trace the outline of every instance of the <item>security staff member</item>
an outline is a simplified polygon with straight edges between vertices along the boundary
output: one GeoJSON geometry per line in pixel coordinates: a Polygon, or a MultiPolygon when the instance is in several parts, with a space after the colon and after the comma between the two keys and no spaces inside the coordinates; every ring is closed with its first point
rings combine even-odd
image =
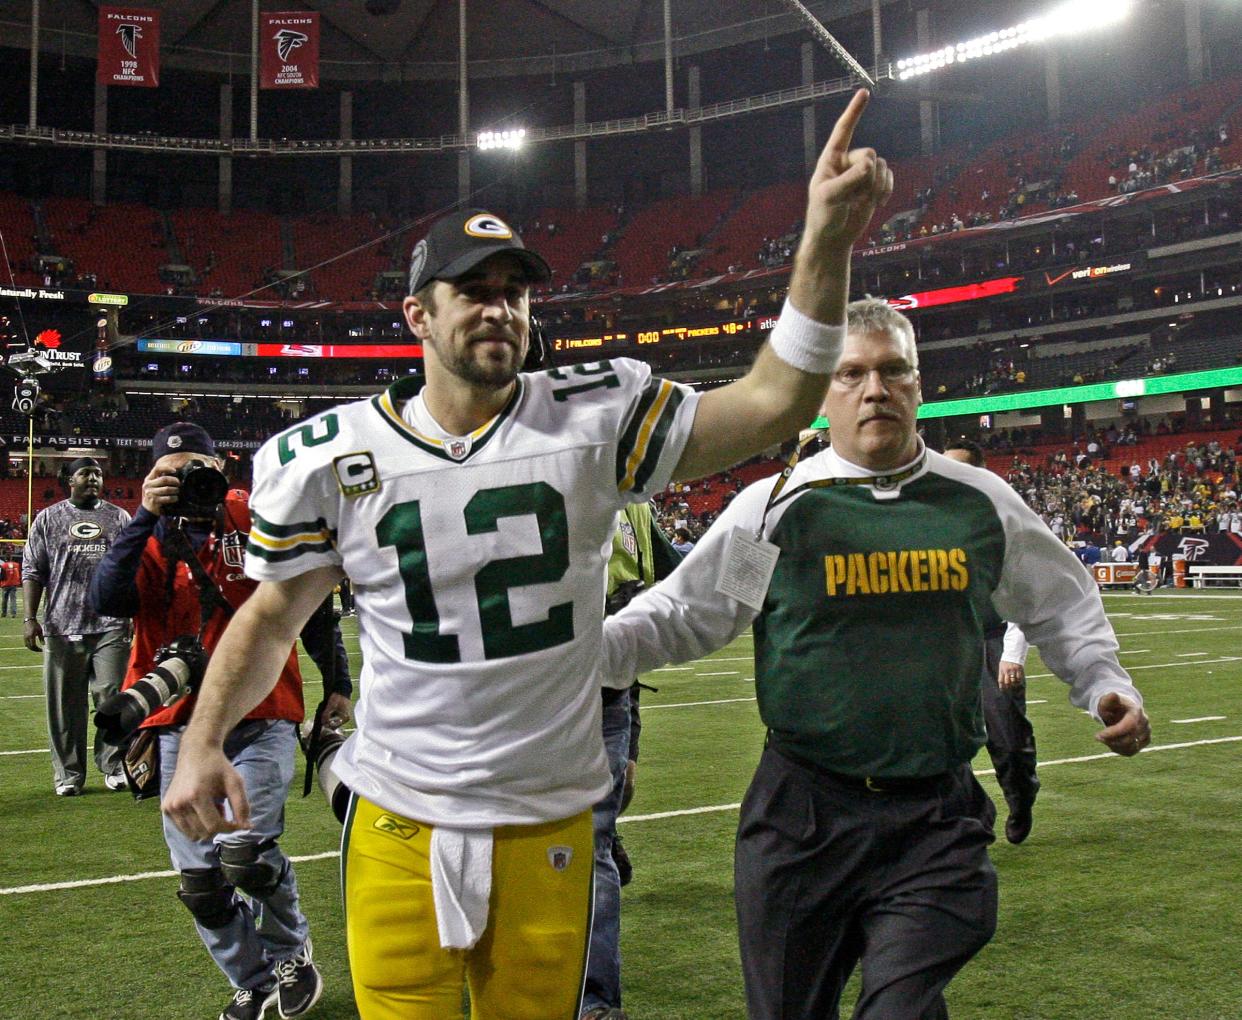
{"type": "MultiPolygon", "coordinates": [[[[113,540],[131,519],[127,511],[100,498],[104,476],[101,465],[93,457],[75,459],[67,469],[68,498],[39,511],[30,530],[21,569],[26,609],[22,636],[29,651],[43,653],[46,704],[55,795],[68,798],[82,793],[86,778],[89,711],[118,691],[124,674],[129,645],[125,620],[92,610],[88,597],[89,580],[113,540]],[[37,618],[42,605],[43,623],[37,618]]],[[[122,750],[97,731],[94,738],[94,760],[109,790],[119,791],[127,788],[121,765],[122,750]]]]}
{"type": "Polygon", "coordinates": [[[741,811],[736,847],[735,886],[743,974],[751,1020],[836,1017],[842,988],[860,961],[863,975],[855,1020],[947,1017],[943,990],[957,971],[991,938],[997,919],[996,876],[985,848],[993,841],[994,809],[969,765],[984,740],[980,703],[984,621],[991,609],[1020,624],[1051,668],[1071,685],[1071,701],[1105,724],[1096,737],[1120,755],[1135,755],[1151,736],[1141,697],[1116,660],[1117,645],[1093,580],[1003,480],[925,449],[914,428],[920,392],[912,326],[881,299],[851,303],[846,341],[830,381],[824,409],[831,423],[832,447],[796,466],[791,475],[757,482],[740,494],[672,576],[605,623],[604,676],[614,686],[667,661],[690,661],[724,645],[754,622],[756,692],[768,742],[741,811]]]}
{"type": "MultiPolygon", "coordinates": [[[[1010,843],[1020,844],[1029,836],[1033,823],[1033,807],[1040,785],[1036,770],[1036,748],[1033,728],[1026,714],[1025,681],[1025,660],[1027,644],[1020,628],[1006,623],[993,614],[985,622],[985,654],[981,678],[982,702],[987,738],[986,747],[1009,810],[1005,825],[1006,838],[1010,843]]],[[[986,468],[985,456],[979,444],[969,440],[957,440],[946,445],[945,457],[980,468],[986,468]]]]}

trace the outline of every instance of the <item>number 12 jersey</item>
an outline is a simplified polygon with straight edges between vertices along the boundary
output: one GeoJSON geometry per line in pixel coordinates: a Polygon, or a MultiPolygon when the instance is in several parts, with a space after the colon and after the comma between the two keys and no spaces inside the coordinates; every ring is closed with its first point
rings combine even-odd
{"type": "Polygon", "coordinates": [[[355,731],[333,763],[342,782],[381,807],[433,824],[466,827],[537,823],[571,816],[594,804],[608,791],[609,775],[602,743],[598,675],[606,565],[618,510],[666,487],[688,439],[698,397],[685,387],[651,376],[648,366],[626,358],[519,376],[512,399],[500,414],[466,437],[443,436],[414,424],[428,420],[412,378],[371,399],[338,406],[269,441],[256,456],[246,574],[258,580],[284,580],[325,565],[340,565],[354,586],[363,659],[355,731]]]}

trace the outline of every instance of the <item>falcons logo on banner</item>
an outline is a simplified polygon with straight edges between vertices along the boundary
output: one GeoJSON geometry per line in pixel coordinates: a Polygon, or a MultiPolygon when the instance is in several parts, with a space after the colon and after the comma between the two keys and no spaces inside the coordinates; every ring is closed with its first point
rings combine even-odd
{"type": "Polygon", "coordinates": [[[159,85],[160,14],[158,10],[124,7],[101,6],[99,10],[97,82],[104,85],[154,88],[159,85]]]}
{"type": "Polygon", "coordinates": [[[282,62],[287,61],[291,52],[296,48],[303,46],[309,38],[305,33],[283,28],[274,37],[277,47],[278,56],[282,62]]]}
{"type": "Polygon", "coordinates": [[[137,41],[142,35],[140,26],[130,23],[124,23],[117,26],[116,33],[120,38],[123,47],[128,55],[133,59],[137,60],[137,41]]]}
{"type": "Polygon", "coordinates": [[[265,89],[306,89],[318,87],[319,61],[319,13],[311,11],[262,12],[260,32],[262,40],[260,62],[260,86],[265,89]]]}

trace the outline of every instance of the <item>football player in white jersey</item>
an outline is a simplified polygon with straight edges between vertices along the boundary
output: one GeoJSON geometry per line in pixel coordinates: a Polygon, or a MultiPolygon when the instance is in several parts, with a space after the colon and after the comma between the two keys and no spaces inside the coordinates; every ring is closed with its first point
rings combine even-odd
{"type": "Polygon", "coordinates": [[[222,736],[268,688],[306,617],[345,574],[354,586],[363,658],[356,730],[335,760],[335,772],[353,790],[342,855],[348,941],[358,1009],[364,1019],[443,1020],[460,1016],[463,981],[469,984],[473,1020],[577,1020],[590,923],[593,808],[611,782],[601,737],[598,663],[607,556],[618,510],[678,480],[713,473],[796,433],[815,415],[841,348],[851,248],[892,188],[891,172],[873,150],[849,148],[868,96],[859,91],[839,119],[809,184],[806,223],[781,320],[745,379],[702,395],[652,375],[646,364],[625,358],[539,373],[520,373],[529,344],[529,285],[549,279],[548,266],[496,215],[476,208],[445,216],[414,249],[404,318],[424,347],[425,379],[404,381],[374,399],[338,406],[266,443],[256,459],[247,573],[262,582],[215,650],[163,809],[189,835],[245,827],[249,810],[239,780],[220,750],[222,736]]]}

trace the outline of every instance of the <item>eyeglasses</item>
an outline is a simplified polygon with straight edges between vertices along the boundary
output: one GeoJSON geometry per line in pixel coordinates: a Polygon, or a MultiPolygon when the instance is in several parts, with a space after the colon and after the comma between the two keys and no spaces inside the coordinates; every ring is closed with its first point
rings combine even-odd
{"type": "Polygon", "coordinates": [[[847,389],[856,389],[863,385],[873,372],[879,375],[882,385],[889,386],[907,384],[915,378],[918,370],[904,362],[891,362],[875,368],[864,368],[860,366],[848,366],[833,373],[832,379],[838,385],[847,389]]]}

